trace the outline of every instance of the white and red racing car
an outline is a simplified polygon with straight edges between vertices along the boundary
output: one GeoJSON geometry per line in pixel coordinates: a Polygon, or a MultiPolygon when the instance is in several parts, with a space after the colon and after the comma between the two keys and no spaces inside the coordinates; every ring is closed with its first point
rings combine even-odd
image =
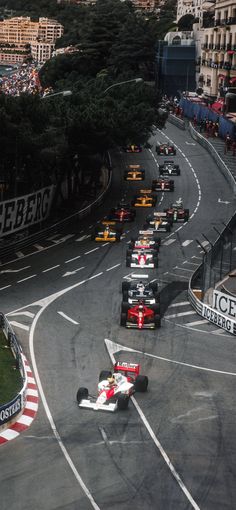
{"type": "Polygon", "coordinates": [[[158,265],[158,260],[157,251],[155,250],[150,249],[144,250],[145,249],[138,250],[134,249],[132,250],[128,249],[127,251],[126,258],[126,266],[129,267],[136,267],[145,268],[143,267],[152,268],[156,268],[158,265]]]}
{"type": "Polygon", "coordinates": [[[121,410],[127,409],[130,397],[136,392],[146,392],[148,385],[148,377],[146,376],[140,375],[140,365],[138,364],[125,362],[116,362],[113,367],[113,373],[110,371],[104,370],[100,373],[98,387],[98,396],[96,397],[90,396],[87,388],[82,387],[78,389],[77,396],[77,402],[79,407],[97,410],[102,410],[114,412],[116,409],[121,410]]]}

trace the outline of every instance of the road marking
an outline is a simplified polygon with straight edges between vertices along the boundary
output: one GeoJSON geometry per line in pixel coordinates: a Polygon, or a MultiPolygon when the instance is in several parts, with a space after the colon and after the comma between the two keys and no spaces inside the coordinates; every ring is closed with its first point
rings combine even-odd
{"type": "Polygon", "coordinates": [[[31,279],[37,276],[35,273],[34,275],[32,275],[28,277],[18,281],[15,283],[20,283],[25,281],[29,279],[31,279]]]}
{"type": "Polygon", "coordinates": [[[91,280],[103,274],[103,272],[101,272],[97,274],[87,279],[90,280],[91,280]]]}
{"type": "Polygon", "coordinates": [[[204,241],[200,243],[202,244],[201,245],[205,247],[206,246],[210,244],[208,241],[204,241]]]}
{"type": "Polygon", "coordinates": [[[44,248],[44,247],[38,244],[34,244],[33,247],[34,247],[38,250],[40,251],[45,249],[44,248]]]}
{"type": "Polygon", "coordinates": [[[66,264],[75,260],[79,259],[81,256],[79,255],[75,257],[64,262],[66,263],[66,264]]]}
{"type": "Polygon", "coordinates": [[[83,235],[82,237],[75,239],[76,242],[80,242],[91,237],[91,235],[83,235]]]}
{"type": "Polygon", "coordinates": [[[42,271],[42,273],[45,273],[54,269],[58,267],[60,267],[59,263],[58,265],[52,267],[42,271]]]}
{"type": "Polygon", "coordinates": [[[9,316],[13,316],[11,315],[17,316],[15,315],[20,316],[18,315],[22,316],[26,316],[30,318],[32,318],[36,315],[35,314],[28,311],[24,311],[22,312],[17,312],[13,313],[11,312],[7,315],[9,316]]]}
{"type": "Polygon", "coordinates": [[[162,244],[165,246],[167,246],[171,244],[177,240],[175,239],[170,239],[162,244]]]}
{"type": "Polygon", "coordinates": [[[179,306],[184,306],[189,305],[189,301],[184,301],[182,302],[176,302],[170,305],[169,304],[169,308],[179,306]]]}
{"type": "Polygon", "coordinates": [[[105,270],[108,271],[109,271],[121,265],[121,263],[119,263],[115,265],[105,270]]]}
{"type": "MultiPolygon", "coordinates": [[[[169,458],[158,439],[145,416],[142,410],[136,400],[134,396],[132,396],[131,399],[150,436],[154,443],[158,449],[164,460],[178,484],[181,489],[194,509],[195,510],[201,510],[197,504],[187,489],[178,473],[175,469],[169,458]]],[[[117,361],[115,360],[114,353],[115,352],[111,346],[112,342],[105,338],[105,342],[107,349],[108,353],[113,364],[117,361]]],[[[121,350],[127,350],[135,352],[139,352],[132,349],[121,347],[121,350]]]]}
{"type": "Polygon", "coordinates": [[[69,239],[75,236],[75,234],[69,234],[63,237],[58,239],[59,244],[60,243],[64,242],[69,239]]]}
{"type": "Polygon", "coordinates": [[[20,251],[18,251],[17,253],[16,251],[16,255],[19,259],[20,258],[24,257],[24,253],[20,251]]]}
{"type": "Polygon", "coordinates": [[[15,327],[17,327],[26,331],[29,331],[30,327],[21,323],[14,321],[10,321],[10,324],[15,327]]]}
{"type": "Polygon", "coordinates": [[[185,316],[190,315],[196,314],[196,311],[194,310],[190,310],[192,311],[182,312],[178,313],[169,315],[165,315],[164,318],[168,319],[173,318],[185,316]]]}
{"type": "Polygon", "coordinates": [[[76,274],[76,273],[85,268],[85,266],[83,266],[79,268],[71,271],[68,271],[61,276],[64,277],[65,277],[76,274]]]}
{"type": "Polygon", "coordinates": [[[0,274],[9,273],[15,273],[20,272],[31,267],[32,266],[25,266],[25,267],[18,269],[8,269],[0,271],[0,274]]]}
{"type": "Polygon", "coordinates": [[[187,246],[193,242],[193,240],[187,240],[183,242],[182,245],[183,246],[187,246]]]}
{"type": "Polygon", "coordinates": [[[185,261],[181,264],[187,264],[194,265],[198,267],[200,265],[198,263],[194,263],[186,260],[187,261],[185,261]]]}
{"type": "Polygon", "coordinates": [[[177,269],[182,271],[187,272],[193,273],[193,268],[192,270],[185,268],[183,268],[176,266],[172,269],[177,269]]]}
{"type": "Polygon", "coordinates": [[[93,249],[84,253],[84,255],[90,254],[91,253],[99,249],[99,247],[97,247],[93,249]]]}
{"type": "Polygon", "coordinates": [[[40,378],[36,362],[34,350],[34,335],[36,326],[39,319],[42,314],[48,306],[60,296],[71,290],[80,286],[84,284],[88,280],[84,280],[66,288],[61,291],[57,292],[52,295],[48,297],[31,304],[41,306],[33,321],[29,334],[29,345],[33,368],[38,388],[45,411],[48,420],[52,431],[58,444],[68,464],[76,479],[83,491],[86,496],[89,500],[94,510],[100,510],[100,508],[95,501],[92,495],[82,479],[73,462],[69,454],[57,429],[48,405],[44,392],[40,378]]]}
{"type": "Polygon", "coordinates": [[[8,288],[12,286],[10,285],[6,285],[8,286],[5,286],[1,288],[0,287],[0,291],[8,288]]]}
{"type": "Polygon", "coordinates": [[[204,319],[200,320],[188,323],[189,326],[192,326],[199,325],[207,323],[210,324],[208,320],[204,319]]]}
{"type": "Polygon", "coordinates": [[[79,323],[65,314],[64,312],[60,311],[56,312],[67,320],[76,325],[79,325],[79,323]]]}
{"type": "Polygon", "coordinates": [[[107,242],[101,245],[103,247],[111,243],[107,242]]]}

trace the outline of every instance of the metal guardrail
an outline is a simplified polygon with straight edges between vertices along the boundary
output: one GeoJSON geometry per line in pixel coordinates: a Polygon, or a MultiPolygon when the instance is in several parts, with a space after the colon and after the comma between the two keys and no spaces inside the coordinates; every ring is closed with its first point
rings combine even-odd
{"type": "Polygon", "coordinates": [[[22,388],[18,394],[9,402],[1,406],[0,407],[0,428],[5,428],[6,424],[12,421],[16,416],[22,412],[25,406],[26,399],[27,379],[27,373],[25,367],[24,360],[21,346],[12,328],[5,315],[0,312],[0,321],[2,330],[5,336],[8,341],[13,355],[16,361],[16,366],[20,371],[23,383],[22,388]]]}
{"type": "Polygon", "coordinates": [[[184,130],[186,129],[185,122],[185,121],[181,119],[170,113],[169,113],[167,121],[168,121],[173,124],[180,128],[180,129],[184,130]]]}
{"type": "Polygon", "coordinates": [[[36,233],[27,236],[6,246],[0,248],[0,259],[3,260],[7,259],[10,263],[10,257],[17,251],[23,249],[44,239],[50,235],[63,231],[69,225],[71,225],[71,223],[81,219],[90,214],[93,209],[100,205],[103,201],[110,188],[112,177],[112,172],[111,168],[107,168],[108,174],[108,181],[106,187],[98,198],[94,200],[91,204],[73,214],[68,217],[53,224],[48,227],[41,230],[36,233]]]}
{"type": "Polygon", "coordinates": [[[236,193],[236,180],[223,160],[219,155],[216,150],[214,146],[202,135],[194,128],[191,122],[189,124],[190,135],[191,133],[192,138],[202,145],[211,155],[220,170],[227,179],[229,183],[233,188],[233,191],[235,195],[236,193]]]}

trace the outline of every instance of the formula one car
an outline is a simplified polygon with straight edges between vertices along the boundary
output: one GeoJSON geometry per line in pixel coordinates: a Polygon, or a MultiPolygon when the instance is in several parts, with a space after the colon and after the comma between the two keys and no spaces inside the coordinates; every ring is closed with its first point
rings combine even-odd
{"type": "Polygon", "coordinates": [[[180,170],[179,165],[174,164],[174,161],[172,160],[166,160],[163,165],[159,165],[159,171],[160,175],[180,175],[180,170]]]}
{"type": "Polygon", "coordinates": [[[176,202],[171,204],[169,208],[164,210],[166,212],[167,216],[167,218],[171,218],[173,222],[184,221],[184,222],[188,221],[189,217],[189,209],[184,209],[182,200],[181,198],[176,201],[176,202]]]}
{"type": "Polygon", "coordinates": [[[100,225],[96,226],[96,227],[92,235],[91,234],[91,239],[96,241],[99,242],[114,242],[118,241],[119,242],[121,237],[122,231],[118,229],[115,222],[103,221],[100,225]]]}
{"type": "Polygon", "coordinates": [[[137,153],[142,152],[142,148],[141,145],[132,144],[124,147],[123,146],[123,150],[128,153],[137,153]]]}
{"type": "Polygon", "coordinates": [[[135,250],[127,250],[126,259],[126,266],[129,267],[141,267],[141,268],[145,267],[154,268],[158,266],[158,259],[157,254],[158,253],[153,250],[139,250],[133,249],[135,250]]]}
{"type": "Polygon", "coordinates": [[[174,190],[174,180],[168,179],[167,177],[163,177],[163,178],[156,179],[152,181],[152,191],[158,191],[173,192],[174,190]]]}
{"type": "Polygon", "coordinates": [[[148,387],[148,377],[146,376],[140,375],[140,365],[138,364],[125,362],[116,362],[113,367],[113,373],[109,370],[100,371],[98,387],[98,396],[96,397],[90,396],[87,388],[83,387],[79,388],[77,394],[77,402],[79,407],[96,410],[102,410],[114,412],[116,410],[126,410],[128,407],[130,397],[136,392],[146,392],[148,387]]]}
{"type": "Polygon", "coordinates": [[[159,305],[155,304],[146,306],[142,301],[138,305],[133,306],[128,303],[122,303],[120,325],[128,328],[143,329],[154,329],[161,326],[161,320],[159,310],[159,305]]]}
{"type": "Polygon", "coordinates": [[[169,143],[165,143],[161,144],[159,143],[156,147],[156,151],[158,155],[176,155],[176,150],[174,146],[175,145],[170,145],[169,143]]]}
{"type": "Polygon", "coordinates": [[[158,287],[157,282],[150,282],[143,280],[148,278],[148,275],[138,275],[132,274],[132,281],[126,281],[122,282],[122,286],[123,302],[127,302],[133,305],[137,304],[141,301],[146,305],[150,305],[155,304],[159,302],[158,287]]]}
{"type": "Polygon", "coordinates": [[[157,211],[152,215],[147,216],[146,221],[148,222],[143,227],[154,232],[170,232],[171,228],[173,222],[171,218],[167,218],[167,213],[165,212],[159,212],[157,211]]]}
{"type": "Polygon", "coordinates": [[[124,179],[127,181],[141,181],[145,179],[145,170],[140,167],[142,166],[138,165],[129,165],[127,169],[125,170],[124,175],[124,179]]]}
{"type": "Polygon", "coordinates": [[[148,189],[142,189],[144,190],[140,190],[139,194],[135,195],[131,203],[131,205],[135,206],[136,207],[153,207],[155,206],[157,201],[157,197],[151,194],[152,190],[148,189]]]}
{"type": "Polygon", "coordinates": [[[152,231],[144,230],[140,231],[137,237],[138,238],[131,238],[131,240],[129,244],[129,249],[132,250],[134,249],[139,250],[144,249],[145,251],[150,249],[159,252],[159,248],[161,244],[161,240],[158,236],[154,235],[152,231]]]}
{"type": "Polygon", "coordinates": [[[131,208],[129,204],[122,200],[116,207],[111,209],[109,216],[109,220],[115,221],[121,223],[134,221],[136,214],[136,213],[135,209],[131,208]]]}

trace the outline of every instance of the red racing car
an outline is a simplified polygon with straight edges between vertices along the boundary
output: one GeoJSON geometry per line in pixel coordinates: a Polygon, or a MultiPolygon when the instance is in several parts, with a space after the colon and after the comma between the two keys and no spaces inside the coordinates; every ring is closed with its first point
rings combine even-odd
{"type": "Polygon", "coordinates": [[[156,179],[152,181],[152,191],[173,192],[174,190],[174,180],[169,179],[165,177],[162,178],[156,179]]]}
{"type": "Polygon", "coordinates": [[[172,219],[173,222],[183,221],[185,222],[189,220],[189,209],[187,209],[183,208],[183,204],[181,199],[180,199],[175,202],[176,203],[171,204],[169,208],[164,210],[166,212],[167,218],[168,219],[172,219]]]}
{"type": "Polygon", "coordinates": [[[133,207],[132,209],[128,204],[119,203],[117,207],[111,209],[109,216],[109,220],[114,221],[121,223],[129,222],[134,221],[134,220],[136,216],[136,211],[133,207]]]}
{"type": "Polygon", "coordinates": [[[159,304],[157,304],[146,306],[142,301],[137,305],[133,306],[128,303],[122,303],[120,325],[128,328],[143,329],[154,329],[161,326],[160,309],[159,304]]]}
{"type": "Polygon", "coordinates": [[[176,155],[176,150],[174,146],[168,143],[164,143],[162,144],[158,144],[156,147],[156,151],[158,155],[162,155],[166,156],[171,155],[176,155]]]}

